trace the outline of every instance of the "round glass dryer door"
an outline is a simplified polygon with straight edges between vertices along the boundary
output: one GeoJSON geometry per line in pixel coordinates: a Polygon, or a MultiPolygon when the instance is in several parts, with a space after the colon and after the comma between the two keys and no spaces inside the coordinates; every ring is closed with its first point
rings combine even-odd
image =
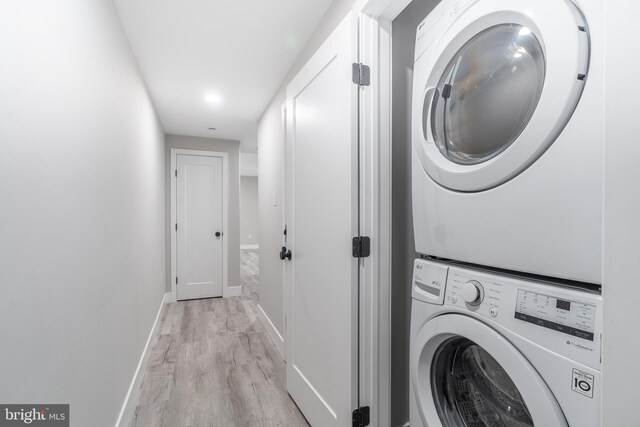
{"type": "Polygon", "coordinates": [[[446,68],[438,84],[430,117],[426,114],[429,109],[423,109],[423,121],[430,120],[438,149],[450,161],[461,164],[477,164],[493,158],[513,143],[529,122],[538,103],[544,85],[545,63],[543,48],[534,34],[526,27],[515,24],[503,24],[488,28],[471,39],[456,53],[446,68]]]}
{"type": "Polygon", "coordinates": [[[579,101],[586,82],[590,50],[588,27],[579,9],[569,0],[558,0],[553,8],[546,3],[533,0],[506,1],[502,0],[470,1],[469,6],[456,14],[444,10],[452,0],[442,0],[442,21],[438,23],[443,29],[436,34],[426,33],[421,41],[426,47],[416,60],[414,70],[412,137],[417,157],[425,171],[437,184],[454,191],[473,192],[487,190],[505,183],[531,166],[555,141],[569,121],[579,101]]]}
{"type": "Polygon", "coordinates": [[[477,344],[465,338],[458,337],[447,341],[437,350],[432,367],[432,385],[437,411],[444,426],[475,427],[530,427],[534,425],[532,417],[522,396],[513,381],[504,369],[490,354],[477,344]]]}

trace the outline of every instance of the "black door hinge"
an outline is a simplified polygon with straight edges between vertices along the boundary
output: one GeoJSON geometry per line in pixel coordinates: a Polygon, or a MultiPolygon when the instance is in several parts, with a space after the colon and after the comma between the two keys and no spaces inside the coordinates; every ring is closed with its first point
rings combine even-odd
{"type": "Polygon", "coordinates": [[[352,421],[353,419],[352,427],[364,427],[370,425],[370,407],[366,406],[354,410],[352,414],[352,421]]]}
{"type": "Polygon", "coordinates": [[[352,79],[353,83],[362,86],[370,86],[370,67],[361,63],[352,63],[352,79]]]}
{"type": "Polygon", "coordinates": [[[175,169],[175,177],[179,176],[178,175],[178,171],[179,170],[175,169]]]}
{"type": "Polygon", "coordinates": [[[352,252],[354,258],[364,258],[370,256],[370,238],[365,236],[359,236],[353,238],[352,243],[352,252]]]}

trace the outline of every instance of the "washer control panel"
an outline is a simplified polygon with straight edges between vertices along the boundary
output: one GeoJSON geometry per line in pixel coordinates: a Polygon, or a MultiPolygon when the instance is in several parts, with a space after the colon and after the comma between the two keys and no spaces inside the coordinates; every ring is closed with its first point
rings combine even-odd
{"type": "Polygon", "coordinates": [[[456,267],[450,267],[447,282],[447,291],[445,294],[445,303],[447,303],[468,309],[493,318],[497,317],[500,310],[500,303],[502,299],[502,285],[499,281],[482,278],[481,280],[460,270],[456,267]]]}
{"type": "Polygon", "coordinates": [[[513,333],[552,351],[600,370],[602,323],[602,299],[600,295],[583,290],[492,272],[433,261],[420,259],[415,262],[412,292],[413,298],[443,306],[433,312],[462,312],[482,319],[503,333],[513,333]]]}
{"type": "Polygon", "coordinates": [[[518,290],[515,312],[515,318],[527,322],[583,339],[594,341],[594,336],[597,308],[595,304],[579,301],[558,298],[554,296],[530,291],[525,289],[518,290]]]}

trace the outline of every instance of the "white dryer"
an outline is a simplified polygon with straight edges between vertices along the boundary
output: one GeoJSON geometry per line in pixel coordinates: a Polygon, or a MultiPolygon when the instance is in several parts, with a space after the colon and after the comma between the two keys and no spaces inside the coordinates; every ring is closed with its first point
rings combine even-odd
{"type": "Polygon", "coordinates": [[[516,271],[597,284],[601,283],[603,82],[602,72],[603,2],[599,0],[581,0],[579,5],[569,0],[443,0],[417,28],[412,105],[412,184],[415,239],[417,252],[427,255],[516,271]]]}
{"type": "Polygon", "coordinates": [[[563,427],[571,426],[590,427],[600,426],[602,302],[599,294],[458,266],[417,259],[414,268],[412,298],[410,368],[410,423],[411,427],[521,427],[528,426],[563,427]]]}

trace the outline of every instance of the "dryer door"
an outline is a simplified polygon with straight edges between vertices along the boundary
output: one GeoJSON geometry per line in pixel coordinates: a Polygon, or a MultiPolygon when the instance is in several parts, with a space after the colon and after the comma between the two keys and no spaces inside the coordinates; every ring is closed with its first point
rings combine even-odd
{"type": "Polygon", "coordinates": [[[566,427],[568,424],[555,398],[535,369],[517,349],[490,327],[473,318],[458,314],[446,314],[429,321],[418,334],[411,354],[412,386],[417,397],[420,416],[424,425],[444,427],[524,426],[566,427]]]}
{"type": "MultiPolygon", "coordinates": [[[[449,189],[467,192],[482,191],[504,183],[523,171],[539,158],[553,142],[569,120],[578,102],[584,86],[588,67],[589,45],[586,24],[576,6],[568,0],[555,0],[552,8],[549,3],[532,0],[486,0],[473,3],[457,15],[453,11],[446,15],[451,22],[443,36],[431,43],[416,62],[414,87],[413,138],[417,154],[424,169],[434,181],[449,189]]],[[[442,9],[456,0],[443,0],[442,9]]]]}

